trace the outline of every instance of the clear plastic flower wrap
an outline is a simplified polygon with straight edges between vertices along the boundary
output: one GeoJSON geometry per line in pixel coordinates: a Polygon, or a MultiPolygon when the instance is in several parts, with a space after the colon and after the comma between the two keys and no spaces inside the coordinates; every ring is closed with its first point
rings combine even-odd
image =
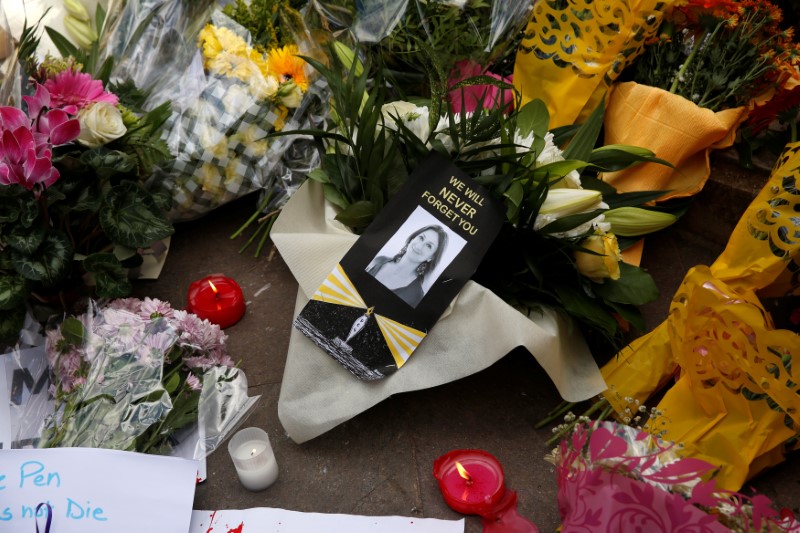
{"type": "MultiPolygon", "coordinates": [[[[179,446],[187,449],[181,454],[201,460],[214,450],[254,407],[259,397],[247,397],[247,377],[234,364],[225,347],[226,336],[217,326],[159,300],[129,298],[112,301],[101,308],[92,302],[84,315],[66,318],[61,324],[47,332],[45,354],[50,374],[49,394],[32,394],[25,404],[15,439],[41,447],[95,447],[172,455],[179,446]]],[[[41,358],[26,357],[25,371],[40,375],[41,358]]]]}
{"type": "Polygon", "coordinates": [[[407,95],[422,95],[438,107],[448,96],[452,102],[470,91],[486,92],[492,85],[472,80],[466,84],[468,88],[453,89],[459,82],[482,75],[506,82],[513,68],[513,54],[522,36],[521,31],[528,19],[533,3],[513,0],[366,0],[355,2],[351,32],[354,40],[363,44],[373,44],[381,48],[383,74],[395,88],[400,99],[407,99],[407,95]]]}
{"type": "Polygon", "coordinates": [[[157,169],[147,183],[152,189],[169,191],[173,201],[170,218],[175,221],[191,220],[244,195],[262,189],[273,191],[270,201],[278,207],[306,176],[301,170],[316,165],[316,149],[308,143],[294,143],[298,138],[268,139],[267,135],[287,128],[302,129],[314,126],[313,121],[326,113],[321,86],[316,84],[311,71],[299,55],[320,56],[318,31],[313,37],[301,13],[290,7],[287,0],[264,0],[248,3],[232,3],[221,10],[212,2],[194,2],[154,0],[132,0],[125,5],[105,46],[106,53],[119,58],[112,77],[131,80],[147,92],[146,108],[170,100],[174,111],[165,126],[164,137],[175,159],[157,169]],[[261,12],[270,6],[277,8],[265,22],[261,12]]]}

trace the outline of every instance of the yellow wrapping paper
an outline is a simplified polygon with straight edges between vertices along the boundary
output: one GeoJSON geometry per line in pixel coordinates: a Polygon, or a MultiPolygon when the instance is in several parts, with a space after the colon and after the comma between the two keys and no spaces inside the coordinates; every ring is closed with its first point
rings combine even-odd
{"type": "Polygon", "coordinates": [[[760,303],[758,294],[786,294],[798,288],[796,259],[800,259],[800,235],[793,220],[800,209],[800,143],[789,144],[777,162],[770,179],[739,220],[722,255],[709,267],[696,267],[690,270],[673,298],[668,319],[647,335],[630,344],[601,370],[609,389],[603,394],[621,416],[627,406],[629,397],[644,403],[679,371],[679,376],[656,407],[664,414],[653,422],[650,430],[685,445],[685,453],[720,466],[717,483],[723,488],[737,491],[748,478],[783,459],[784,441],[800,432],[800,365],[792,358],[800,356],[800,336],[790,331],[775,329],[770,316],[760,303]]]}
{"type": "Polygon", "coordinates": [[[742,107],[715,112],[699,107],[687,99],[664,90],[631,82],[614,85],[609,94],[604,122],[605,130],[604,144],[628,144],[646,148],[654,152],[656,156],[673,164],[675,168],[652,163],[648,163],[617,172],[603,174],[603,179],[622,192],[649,190],[669,190],[661,199],[692,196],[702,189],[710,174],[709,150],[732,146],[737,127],[745,117],[746,109],[742,107]]]}
{"type": "Polygon", "coordinates": [[[656,34],[665,11],[671,7],[674,0],[606,0],[602,2],[587,0],[571,0],[562,3],[545,0],[536,3],[515,61],[514,84],[521,93],[523,104],[535,98],[542,99],[548,107],[551,127],[570,125],[585,120],[603,97],[610,84],[616,79],[623,69],[641,54],[645,41],[656,34]]]}

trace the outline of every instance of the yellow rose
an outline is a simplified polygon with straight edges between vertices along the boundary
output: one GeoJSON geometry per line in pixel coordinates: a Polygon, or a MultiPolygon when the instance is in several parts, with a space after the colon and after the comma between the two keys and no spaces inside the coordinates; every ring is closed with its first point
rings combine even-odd
{"type": "Polygon", "coordinates": [[[595,253],[589,253],[581,251],[576,251],[574,257],[578,271],[584,276],[596,282],[601,283],[607,278],[614,280],[620,279],[620,267],[621,255],[616,236],[611,233],[600,235],[593,235],[586,238],[580,243],[580,247],[595,253]]]}
{"type": "Polygon", "coordinates": [[[78,142],[90,148],[97,148],[123,136],[127,131],[120,111],[115,105],[105,102],[96,102],[80,110],[77,116],[80,126],[80,132],[78,142]]]}

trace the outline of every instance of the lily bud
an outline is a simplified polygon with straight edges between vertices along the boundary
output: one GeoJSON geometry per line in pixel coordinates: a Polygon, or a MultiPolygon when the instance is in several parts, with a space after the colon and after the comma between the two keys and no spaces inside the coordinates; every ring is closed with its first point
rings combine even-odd
{"type": "Polygon", "coordinates": [[[86,49],[90,48],[93,42],[97,40],[98,36],[93,27],[87,22],[82,21],[68,14],[64,19],[64,25],[67,32],[79,47],[86,49]]]}
{"type": "Polygon", "coordinates": [[[555,219],[570,215],[608,207],[602,200],[602,193],[598,191],[585,189],[554,188],[549,190],[545,199],[539,210],[539,215],[548,215],[555,219]]]}
{"type": "Polygon", "coordinates": [[[677,221],[678,217],[673,214],[657,211],[634,207],[621,207],[610,210],[605,213],[605,221],[611,223],[611,231],[616,234],[627,237],[638,236],[657,231],[665,228],[677,221]]]}
{"type": "Polygon", "coordinates": [[[68,14],[82,22],[90,22],[90,16],[86,8],[80,0],[64,0],[63,4],[68,14]]]}
{"type": "Polygon", "coordinates": [[[579,251],[574,252],[575,263],[580,274],[598,283],[603,283],[605,279],[618,280],[621,275],[619,263],[622,259],[616,236],[612,233],[591,235],[580,242],[581,247],[594,253],[579,251]]]}
{"type": "Polygon", "coordinates": [[[334,52],[338,58],[348,70],[352,69],[355,61],[355,75],[360,77],[363,72],[363,66],[360,60],[357,59],[354,50],[353,50],[344,44],[338,41],[334,41],[333,44],[334,52]]]}

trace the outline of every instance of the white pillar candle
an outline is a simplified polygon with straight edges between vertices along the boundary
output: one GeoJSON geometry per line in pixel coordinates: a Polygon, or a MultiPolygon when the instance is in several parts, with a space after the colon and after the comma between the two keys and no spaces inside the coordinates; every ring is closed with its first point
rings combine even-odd
{"type": "Polygon", "coordinates": [[[274,483],[279,475],[278,466],[267,433],[260,428],[253,427],[240,430],[230,440],[228,444],[228,450],[233,462],[242,485],[249,490],[256,491],[265,489],[274,483]]]}

